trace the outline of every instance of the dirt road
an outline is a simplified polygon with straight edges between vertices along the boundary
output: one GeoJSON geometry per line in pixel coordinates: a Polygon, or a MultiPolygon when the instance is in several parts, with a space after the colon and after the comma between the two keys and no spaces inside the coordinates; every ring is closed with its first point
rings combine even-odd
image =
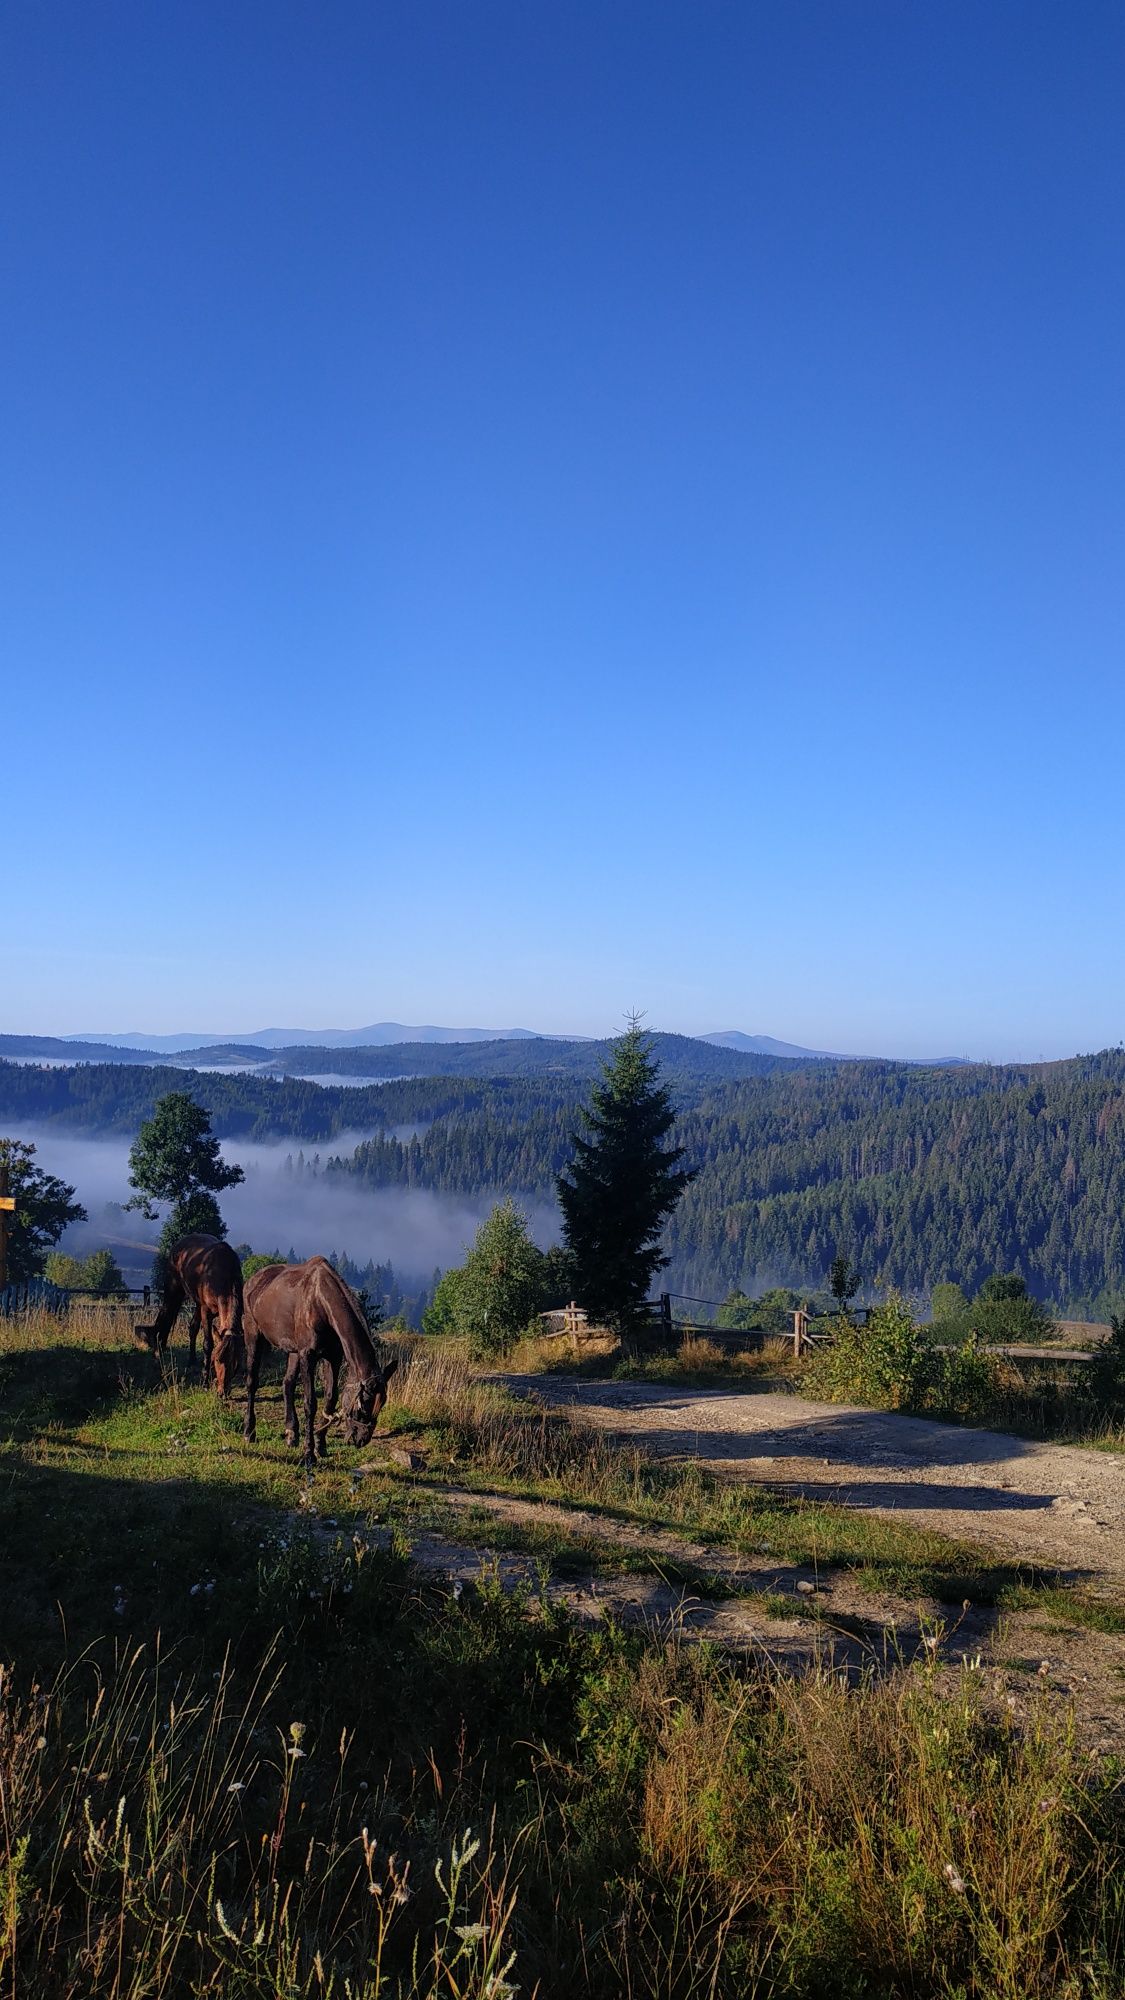
{"type": "Polygon", "coordinates": [[[811,1498],[886,1512],[952,1536],[980,1542],[997,1552],[1062,1569],[1095,1583],[1125,1585],[1125,1456],[1076,1447],[1041,1443],[999,1433],[814,1401],[786,1394],[729,1392],[539,1375],[506,1378],[512,1388],[557,1405],[576,1405],[598,1426],[633,1439],[655,1453],[702,1458],[724,1474],[776,1485],[811,1498]]]}

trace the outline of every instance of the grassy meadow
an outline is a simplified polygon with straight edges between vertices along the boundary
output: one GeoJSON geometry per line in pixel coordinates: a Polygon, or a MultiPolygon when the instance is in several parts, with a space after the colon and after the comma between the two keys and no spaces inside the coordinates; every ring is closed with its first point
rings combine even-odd
{"type": "Polygon", "coordinates": [[[624,1560],[613,1530],[630,1529],[629,1567],[642,1566],[645,1531],[682,1533],[716,1553],[766,1549],[782,1564],[844,1567],[862,1588],[979,1603],[1036,1602],[1094,1624],[1114,1612],[1059,1584],[885,1519],[722,1484],[697,1467],[664,1465],[508,1395],[449,1346],[411,1343],[374,1445],[356,1453],[334,1438],[312,1484],[282,1441],[279,1379],[266,1383],[256,1447],[243,1445],[240,1413],[182,1379],[183,1339],[165,1371],[135,1345],[126,1308],[0,1322],[0,1664],[0,1994],[76,2000],[268,2000],[608,1996],[1107,1996],[1125,1992],[1125,1800],[1120,1770],[1088,1753],[1056,1705],[1017,1724],[971,1658],[951,1682],[930,1663],[850,1679],[827,1664],[795,1675],[666,1633],[577,1623],[551,1602],[545,1579],[566,1564],[610,1571],[624,1560]],[[481,1583],[462,1595],[408,1560],[410,1538],[429,1528],[481,1546],[481,1583]],[[465,1494],[552,1502],[550,1525],[495,1521],[462,1505],[465,1494]],[[501,1546],[536,1556],[545,1585],[505,1594],[486,1561],[501,1546]],[[577,1541],[555,1518],[570,1505],[587,1523],[577,1541]]]}

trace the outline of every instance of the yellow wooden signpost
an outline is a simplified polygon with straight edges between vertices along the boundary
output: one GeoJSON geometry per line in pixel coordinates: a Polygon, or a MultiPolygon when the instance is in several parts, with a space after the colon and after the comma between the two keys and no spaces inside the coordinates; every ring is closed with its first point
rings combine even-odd
{"type": "Polygon", "coordinates": [[[7,1168],[0,1169],[0,1290],[7,1284],[7,1251],[10,1226],[8,1216],[14,1213],[16,1205],[15,1198],[8,1194],[8,1175],[7,1168]]]}

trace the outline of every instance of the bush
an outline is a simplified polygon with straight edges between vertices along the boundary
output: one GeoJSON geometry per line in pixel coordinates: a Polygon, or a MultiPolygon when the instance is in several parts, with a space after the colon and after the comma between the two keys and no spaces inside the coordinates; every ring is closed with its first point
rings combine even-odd
{"type": "Polygon", "coordinates": [[[992,1357],[982,1351],[975,1334],[968,1330],[962,1344],[945,1353],[924,1340],[903,1298],[894,1291],[870,1315],[864,1328],[844,1321],[834,1343],[811,1356],[802,1373],[802,1387],[836,1401],[853,1401],[872,1408],[922,1413],[963,1421],[981,1420],[992,1412],[1001,1394],[1000,1370],[992,1357]]]}
{"type": "Polygon", "coordinates": [[[811,1355],[802,1376],[803,1386],[831,1400],[853,1400],[875,1408],[891,1410],[915,1408],[923,1395],[930,1354],[923,1344],[913,1318],[900,1294],[893,1292],[869,1316],[863,1328],[846,1319],[840,1321],[834,1342],[811,1355]]]}
{"type": "Polygon", "coordinates": [[[971,1323],[983,1344],[1005,1344],[1012,1343],[1042,1344],[1056,1332],[1055,1323],[1043,1303],[1031,1295],[1024,1280],[1015,1273],[993,1275],[982,1284],[970,1310],[971,1323]]]}

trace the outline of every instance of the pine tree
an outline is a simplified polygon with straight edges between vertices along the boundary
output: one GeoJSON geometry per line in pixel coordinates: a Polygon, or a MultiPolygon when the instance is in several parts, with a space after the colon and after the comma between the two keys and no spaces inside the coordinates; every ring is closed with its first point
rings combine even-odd
{"type": "Polygon", "coordinates": [[[143,1123],[129,1155],[129,1183],[137,1191],[125,1207],[139,1210],[150,1220],[155,1219],[157,1202],[172,1204],[158,1243],[154,1267],[155,1281],[161,1283],[163,1262],[172,1244],[185,1234],[203,1233],[226,1237],[226,1228],[214,1195],[244,1180],[243,1168],[223,1162],[207,1111],[185,1093],[171,1092],[157,1101],[151,1118],[143,1123]]]}
{"type": "Polygon", "coordinates": [[[616,1043],[587,1109],[581,1113],[582,1131],[572,1136],[573,1158],[555,1183],[564,1220],[564,1238],[574,1266],[576,1295],[592,1320],[608,1324],[625,1338],[637,1328],[654,1275],[669,1261],[660,1248],[661,1231],[692,1175],[678,1166],[684,1149],[664,1147],[674,1119],[669,1091],[659,1082],[659,1066],[636,1016],[616,1043]]]}

